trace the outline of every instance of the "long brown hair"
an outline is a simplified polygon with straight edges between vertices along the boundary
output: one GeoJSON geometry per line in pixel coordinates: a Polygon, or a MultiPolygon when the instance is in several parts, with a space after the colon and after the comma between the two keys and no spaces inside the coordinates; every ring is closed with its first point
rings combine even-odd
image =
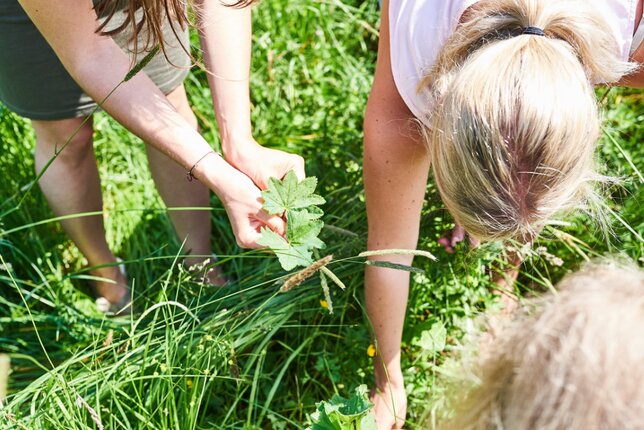
{"type": "MultiPolygon", "coordinates": [[[[146,34],[145,43],[141,50],[149,50],[158,44],[165,54],[165,48],[163,36],[163,24],[168,20],[173,33],[177,34],[177,29],[184,30],[189,23],[186,5],[186,0],[94,0],[95,10],[101,21],[95,32],[102,35],[113,36],[122,32],[129,28],[133,29],[130,39],[136,53],[139,49],[138,42],[139,34],[146,34]],[[125,14],[125,18],[121,24],[114,28],[107,31],[107,27],[117,12],[122,10],[125,14]],[[137,21],[136,13],[141,9],[141,18],[137,21]]],[[[250,6],[259,0],[239,0],[229,3],[221,2],[229,7],[240,8],[250,6]]]]}

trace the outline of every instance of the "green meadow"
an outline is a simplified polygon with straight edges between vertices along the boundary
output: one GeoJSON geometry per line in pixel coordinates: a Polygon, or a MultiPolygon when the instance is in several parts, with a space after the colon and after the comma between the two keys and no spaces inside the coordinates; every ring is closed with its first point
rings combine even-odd
{"type": "MultiPolygon", "coordinates": [[[[95,151],[101,173],[108,240],[115,253],[124,260],[138,311],[132,317],[109,319],[97,312],[89,290],[88,267],[53,215],[34,181],[34,134],[27,121],[0,107],[0,351],[12,359],[9,374],[0,373],[0,383],[9,391],[0,408],[0,429],[287,429],[308,427],[317,403],[338,394],[346,397],[362,384],[372,386],[372,334],[364,310],[363,276],[367,229],[362,180],[362,120],[375,66],[379,16],[376,3],[353,0],[264,0],[255,8],[252,87],[254,136],[264,145],[304,155],[308,174],[319,178],[317,193],[325,198],[322,237],[327,246],[317,256],[334,255],[328,267],[346,288],[328,280],[326,296],[318,273],[286,293],[279,290],[294,272],[284,272],[274,254],[237,248],[221,203],[214,195],[211,200],[212,244],[233,284],[222,289],[203,284],[182,266],[183,246],[175,237],[168,216],[149,175],[143,143],[101,112],[95,119],[95,151]]],[[[492,292],[491,275],[504,264],[503,245],[494,243],[471,249],[462,243],[454,254],[447,254],[436,241],[454,225],[430,181],[428,188],[418,248],[436,255],[437,261],[416,257],[403,342],[403,365],[409,399],[408,429],[428,428],[444,411],[446,362],[455,356],[466,335],[476,328],[476,317],[501,306],[492,292]]],[[[541,294],[585,262],[608,254],[644,263],[644,144],[644,96],[640,90],[598,89],[605,123],[597,155],[603,174],[620,178],[620,184],[604,189],[607,224],[603,226],[583,211],[559,216],[529,251],[515,287],[522,299],[541,294]]],[[[217,148],[218,138],[205,74],[196,68],[185,83],[205,137],[217,148]]]]}

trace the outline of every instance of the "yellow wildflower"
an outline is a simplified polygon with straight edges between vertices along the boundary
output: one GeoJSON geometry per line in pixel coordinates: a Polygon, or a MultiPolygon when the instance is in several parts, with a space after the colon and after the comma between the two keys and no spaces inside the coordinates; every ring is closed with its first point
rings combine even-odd
{"type": "Polygon", "coordinates": [[[374,344],[370,344],[368,348],[367,349],[367,355],[370,357],[374,357],[376,353],[376,349],[374,344]]]}

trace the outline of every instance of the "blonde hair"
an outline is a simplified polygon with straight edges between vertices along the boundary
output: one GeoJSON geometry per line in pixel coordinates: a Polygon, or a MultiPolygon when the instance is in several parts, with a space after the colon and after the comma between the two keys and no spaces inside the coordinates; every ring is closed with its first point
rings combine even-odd
{"type": "Polygon", "coordinates": [[[530,429],[571,430],[632,430],[644,428],[644,303],[644,272],[634,267],[620,267],[613,265],[600,265],[570,276],[560,283],[560,294],[548,297],[536,304],[536,312],[524,314],[490,346],[488,355],[481,360],[473,372],[479,382],[464,396],[454,399],[458,406],[456,416],[441,428],[464,430],[526,430],[530,429]]]}
{"type": "Polygon", "coordinates": [[[591,0],[483,0],[468,11],[468,19],[459,25],[444,47],[434,67],[421,83],[418,91],[426,91],[435,103],[427,119],[430,126],[425,132],[437,186],[447,208],[466,231],[481,240],[532,238],[544,222],[558,211],[593,198],[592,181],[599,176],[595,174],[594,151],[600,130],[600,120],[592,83],[613,82],[633,70],[633,64],[621,61],[618,48],[609,28],[591,0]],[[546,37],[522,34],[522,29],[530,26],[544,29],[546,37]]]}

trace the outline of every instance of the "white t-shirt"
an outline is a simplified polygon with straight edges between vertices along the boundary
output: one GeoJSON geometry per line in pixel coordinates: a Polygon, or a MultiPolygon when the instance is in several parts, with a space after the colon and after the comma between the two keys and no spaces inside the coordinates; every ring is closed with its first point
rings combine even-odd
{"type": "MultiPolygon", "coordinates": [[[[431,103],[426,94],[419,93],[417,89],[420,81],[434,65],[443,46],[458,24],[464,11],[480,0],[390,0],[389,6],[390,46],[392,71],[395,84],[402,98],[416,118],[423,120],[427,117],[428,108],[431,103]]],[[[597,2],[597,6],[605,9],[602,13],[606,18],[616,40],[623,60],[628,60],[633,42],[633,31],[638,0],[587,0],[597,2]]]]}

